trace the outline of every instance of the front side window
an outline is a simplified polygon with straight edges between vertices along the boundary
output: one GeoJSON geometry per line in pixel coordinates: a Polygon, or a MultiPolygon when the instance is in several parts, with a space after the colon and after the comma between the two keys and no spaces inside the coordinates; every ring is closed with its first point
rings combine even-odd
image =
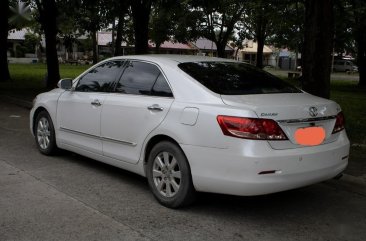
{"type": "Polygon", "coordinates": [[[76,91],[87,92],[106,92],[110,91],[113,86],[114,82],[121,72],[124,61],[110,61],[100,65],[93,69],[83,76],[80,79],[75,89],[76,91]]]}
{"type": "Polygon", "coordinates": [[[172,96],[172,93],[165,79],[157,66],[148,63],[135,61],[131,61],[126,67],[123,74],[116,87],[115,92],[123,93],[128,94],[143,95],[166,96],[172,96]]]}
{"type": "Polygon", "coordinates": [[[300,93],[302,92],[298,89],[276,77],[266,72],[248,64],[232,62],[186,62],[178,65],[178,67],[210,90],[221,95],[239,95],[256,94],[279,93],[300,93]]]}

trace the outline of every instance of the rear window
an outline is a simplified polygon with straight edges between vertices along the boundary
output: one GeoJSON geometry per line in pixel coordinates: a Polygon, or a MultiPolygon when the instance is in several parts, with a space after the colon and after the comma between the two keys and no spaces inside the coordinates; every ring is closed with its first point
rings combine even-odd
{"type": "Polygon", "coordinates": [[[216,93],[223,95],[239,95],[256,94],[279,93],[300,93],[301,91],[293,86],[270,74],[253,66],[247,64],[230,62],[186,62],[178,65],[179,68],[195,79],[207,88],[216,93]]]}

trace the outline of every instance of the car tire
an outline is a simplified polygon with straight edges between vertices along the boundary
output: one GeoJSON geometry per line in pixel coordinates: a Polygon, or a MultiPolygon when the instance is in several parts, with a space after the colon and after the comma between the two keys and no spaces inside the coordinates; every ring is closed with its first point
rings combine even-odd
{"type": "Polygon", "coordinates": [[[147,176],[149,186],[154,196],[159,203],[169,208],[177,208],[189,205],[195,200],[195,190],[193,186],[190,167],[186,157],[180,147],[173,143],[168,141],[164,141],[155,145],[150,152],[147,164],[146,174],[147,176]]]}
{"type": "Polygon", "coordinates": [[[42,111],[40,112],[39,112],[36,118],[34,126],[34,134],[36,143],[39,150],[42,154],[47,155],[52,155],[56,153],[58,149],[56,143],[54,126],[52,120],[49,115],[46,111],[42,111]]]}

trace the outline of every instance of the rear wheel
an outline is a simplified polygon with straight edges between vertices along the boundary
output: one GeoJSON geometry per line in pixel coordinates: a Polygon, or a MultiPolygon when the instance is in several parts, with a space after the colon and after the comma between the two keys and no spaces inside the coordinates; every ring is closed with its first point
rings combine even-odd
{"type": "Polygon", "coordinates": [[[57,150],[54,127],[51,119],[49,115],[46,111],[41,111],[37,116],[36,118],[34,132],[36,143],[38,148],[41,153],[46,155],[50,155],[54,154],[57,150]]]}
{"type": "Polygon", "coordinates": [[[176,208],[188,205],[194,201],[195,195],[195,191],[193,186],[189,164],[182,150],[176,145],[167,141],[163,141],[154,146],[150,153],[147,165],[147,175],[149,186],[154,195],[155,198],[163,205],[170,208],[176,208]]]}

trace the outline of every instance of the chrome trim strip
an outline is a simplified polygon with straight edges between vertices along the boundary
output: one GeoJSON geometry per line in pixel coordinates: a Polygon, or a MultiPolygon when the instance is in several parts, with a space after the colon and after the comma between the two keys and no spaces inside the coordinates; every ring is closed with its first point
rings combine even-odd
{"type": "Polygon", "coordinates": [[[136,146],[138,144],[136,143],[135,143],[127,141],[122,140],[118,140],[111,138],[105,137],[101,137],[101,139],[105,141],[114,142],[120,144],[128,145],[132,146],[136,146]]]}
{"type": "Polygon", "coordinates": [[[298,119],[283,120],[279,120],[276,122],[281,123],[285,123],[289,124],[294,123],[305,123],[318,121],[322,121],[327,120],[336,119],[336,118],[335,114],[334,116],[330,116],[314,118],[298,119]]]}
{"type": "Polygon", "coordinates": [[[59,131],[62,131],[74,134],[78,134],[84,136],[93,138],[100,139],[100,137],[95,135],[89,134],[82,132],[69,129],[62,127],[58,128],[61,130],[59,131]]]}
{"type": "Polygon", "coordinates": [[[120,144],[132,146],[136,146],[138,144],[132,142],[121,140],[117,140],[112,138],[104,137],[100,137],[95,135],[89,134],[82,132],[69,129],[61,127],[60,126],[60,131],[68,132],[69,133],[81,135],[87,137],[98,139],[103,140],[101,141],[105,141],[114,142],[120,144]]]}

